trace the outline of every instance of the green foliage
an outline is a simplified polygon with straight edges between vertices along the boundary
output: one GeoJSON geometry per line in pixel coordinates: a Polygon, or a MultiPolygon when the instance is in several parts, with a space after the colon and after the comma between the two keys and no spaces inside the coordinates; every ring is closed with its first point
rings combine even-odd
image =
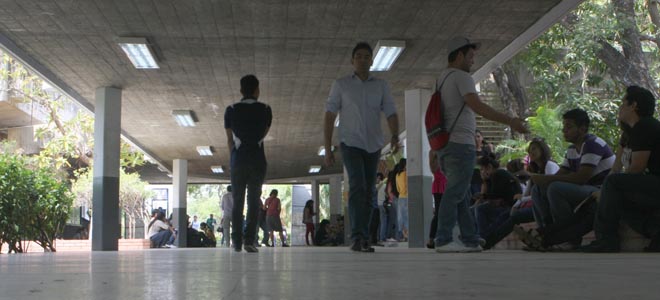
{"type": "MultiPolygon", "coordinates": [[[[552,108],[544,106],[539,106],[536,111],[534,116],[527,119],[531,133],[534,137],[543,138],[550,148],[552,152],[552,156],[555,161],[560,162],[563,160],[563,155],[568,145],[563,139],[562,130],[562,121],[560,113],[561,107],[552,108]]],[[[512,159],[521,158],[527,155],[527,148],[530,142],[525,139],[514,139],[512,140],[506,140],[496,147],[496,152],[501,153],[500,161],[503,166],[512,159]]]]}
{"type": "MultiPolygon", "coordinates": [[[[3,151],[0,155],[0,242],[8,243],[10,252],[23,252],[27,250],[27,241],[33,240],[47,251],[55,251],[53,242],[56,236],[63,228],[72,205],[73,199],[67,185],[52,176],[53,169],[33,167],[29,159],[11,151],[3,151]]],[[[3,150],[8,150],[14,146],[3,144],[3,150]]]]}

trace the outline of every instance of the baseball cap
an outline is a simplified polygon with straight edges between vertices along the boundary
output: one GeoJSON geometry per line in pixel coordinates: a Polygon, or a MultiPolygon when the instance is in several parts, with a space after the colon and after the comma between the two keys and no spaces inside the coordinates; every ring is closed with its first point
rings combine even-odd
{"type": "Polygon", "coordinates": [[[453,52],[465,46],[470,45],[475,47],[475,49],[479,49],[481,45],[481,43],[473,42],[469,39],[467,37],[461,36],[455,36],[448,41],[447,46],[447,52],[448,54],[453,52]]]}

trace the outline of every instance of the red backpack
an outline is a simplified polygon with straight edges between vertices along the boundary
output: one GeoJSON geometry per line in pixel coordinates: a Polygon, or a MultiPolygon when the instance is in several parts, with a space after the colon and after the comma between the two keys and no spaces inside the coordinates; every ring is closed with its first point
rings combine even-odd
{"type": "Polygon", "coordinates": [[[447,131],[443,114],[444,110],[441,94],[441,89],[445,81],[454,71],[450,71],[446,76],[439,87],[434,92],[428,105],[425,115],[425,123],[427,136],[431,149],[436,151],[445,147],[449,140],[451,131],[452,131],[465,106],[465,102],[460,111],[448,132],[447,131]]]}

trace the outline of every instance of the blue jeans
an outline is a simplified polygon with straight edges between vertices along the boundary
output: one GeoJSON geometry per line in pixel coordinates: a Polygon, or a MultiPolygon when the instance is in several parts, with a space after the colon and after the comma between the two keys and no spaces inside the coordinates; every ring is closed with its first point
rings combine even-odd
{"type": "Polygon", "coordinates": [[[170,239],[173,233],[169,230],[161,230],[161,231],[150,237],[151,242],[152,244],[155,248],[159,248],[165,245],[170,239]]]}
{"type": "Polygon", "coordinates": [[[377,168],[380,155],[380,151],[369,153],[362,149],[348,146],[342,143],[340,147],[344,165],[347,171],[349,184],[348,211],[351,227],[351,239],[355,241],[358,240],[368,240],[369,236],[369,224],[370,218],[373,208],[373,195],[375,191],[375,187],[377,168]]]}
{"type": "Polygon", "coordinates": [[[408,198],[399,198],[398,200],[397,211],[397,221],[398,219],[397,227],[397,231],[401,232],[403,235],[404,229],[406,233],[407,232],[408,232],[409,221],[408,198]]]}
{"type": "Polygon", "coordinates": [[[387,212],[384,206],[379,204],[380,222],[379,237],[379,241],[383,241],[387,239],[388,227],[388,225],[389,221],[387,216],[387,212]]]}
{"type": "Polygon", "coordinates": [[[438,152],[443,173],[448,177],[446,187],[438,212],[438,227],[435,239],[436,247],[446,245],[452,241],[452,234],[454,226],[458,223],[460,229],[462,242],[467,246],[473,247],[478,245],[478,238],[473,217],[469,209],[471,194],[469,190],[476,159],[475,145],[461,144],[450,142],[443,149],[438,152]]]}
{"type": "Polygon", "coordinates": [[[598,187],[587,185],[581,185],[570,183],[557,181],[550,184],[545,189],[535,186],[532,191],[532,198],[534,206],[534,215],[539,227],[544,227],[553,224],[562,224],[571,219],[574,215],[573,209],[582,201],[594,192],[599,190],[598,187]]]}
{"type": "Polygon", "coordinates": [[[485,238],[491,234],[494,229],[495,229],[493,225],[498,224],[503,222],[503,220],[509,218],[510,207],[502,206],[495,206],[490,202],[486,202],[475,206],[474,209],[475,216],[478,233],[482,238],[485,238]]]}

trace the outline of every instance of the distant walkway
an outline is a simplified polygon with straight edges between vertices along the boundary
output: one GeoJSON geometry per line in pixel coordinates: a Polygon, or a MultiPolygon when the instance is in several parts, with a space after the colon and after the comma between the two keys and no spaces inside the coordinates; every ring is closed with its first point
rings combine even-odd
{"type": "Polygon", "coordinates": [[[155,249],[117,252],[37,253],[14,255],[0,254],[0,299],[286,299],[469,299],[657,299],[660,289],[657,280],[660,276],[660,254],[627,253],[609,254],[530,253],[519,251],[492,251],[474,254],[440,254],[424,249],[378,248],[374,254],[348,252],[348,247],[326,248],[262,248],[258,254],[236,253],[227,248],[207,249],[155,249]]]}

